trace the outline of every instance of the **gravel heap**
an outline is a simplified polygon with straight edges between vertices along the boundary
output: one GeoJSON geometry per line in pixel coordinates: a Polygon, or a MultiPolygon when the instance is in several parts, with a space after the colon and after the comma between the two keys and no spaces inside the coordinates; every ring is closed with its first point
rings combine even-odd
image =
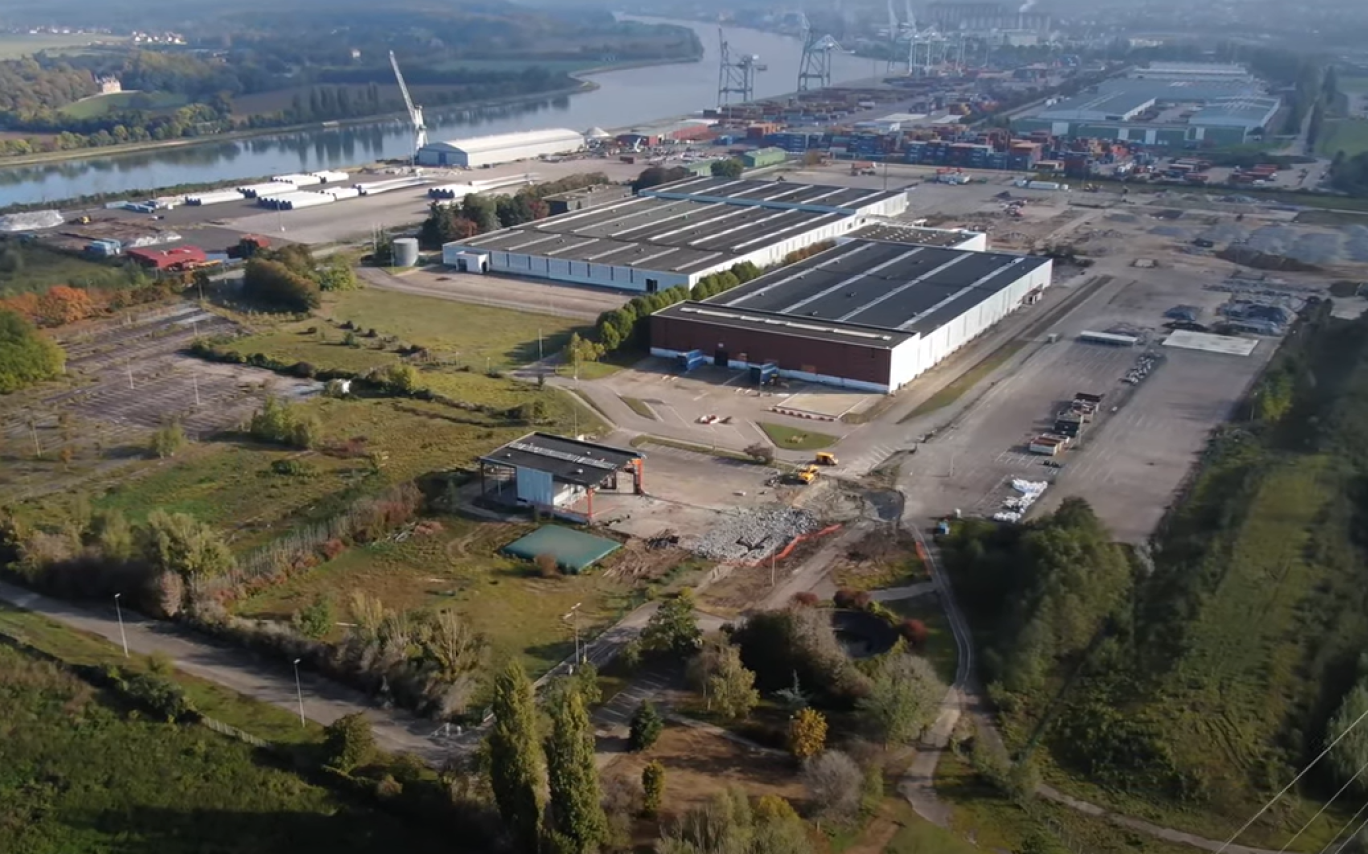
{"type": "Polygon", "coordinates": [[[705,533],[681,544],[705,558],[730,561],[761,558],[782,547],[798,536],[816,530],[821,526],[819,520],[809,512],[791,508],[746,508],[721,518],[705,533]]]}

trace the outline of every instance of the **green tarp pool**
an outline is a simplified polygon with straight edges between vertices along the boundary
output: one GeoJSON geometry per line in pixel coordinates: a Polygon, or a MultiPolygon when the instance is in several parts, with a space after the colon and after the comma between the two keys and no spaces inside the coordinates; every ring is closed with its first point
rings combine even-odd
{"type": "Polygon", "coordinates": [[[620,544],[613,540],[595,536],[557,525],[546,525],[504,547],[504,552],[529,561],[543,554],[553,555],[561,568],[568,573],[577,574],[620,548],[620,544]]]}

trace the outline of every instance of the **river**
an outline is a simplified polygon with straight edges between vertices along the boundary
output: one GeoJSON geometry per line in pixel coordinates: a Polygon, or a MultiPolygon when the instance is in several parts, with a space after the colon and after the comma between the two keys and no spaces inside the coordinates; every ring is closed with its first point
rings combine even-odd
{"type": "MultiPolygon", "coordinates": [[[[389,121],[123,154],[93,154],[79,159],[0,169],[0,207],[66,199],[93,193],[119,193],[185,184],[236,180],[286,173],[315,171],[408,156],[413,136],[405,123],[389,121]]],[[[631,16],[634,20],[676,24],[694,29],[706,49],[702,61],[610,71],[592,75],[596,90],[525,104],[470,111],[431,112],[428,116],[430,139],[438,140],[549,127],[567,127],[582,131],[591,127],[620,128],[717,106],[719,36],[716,25],[631,16]]],[[[734,52],[758,54],[769,70],[757,74],[756,97],[780,95],[795,91],[802,47],[795,37],[726,26],[722,29],[734,52]]],[[[832,57],[833,79],[838,82],[870,77],[876,68],[869,60],[839,53],[832,57]]]]}

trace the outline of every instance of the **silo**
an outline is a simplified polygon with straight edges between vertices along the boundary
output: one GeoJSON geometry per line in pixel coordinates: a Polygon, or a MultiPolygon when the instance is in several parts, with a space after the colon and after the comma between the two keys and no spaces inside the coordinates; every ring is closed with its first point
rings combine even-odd
{"type": "Polygon", "coordinates": [[[393,242],[393,265],[397,267],[413,267],[417,265],[419,260],[419,246],[417,238],[408,237],[404,238],[396,238],[393,242]]]}

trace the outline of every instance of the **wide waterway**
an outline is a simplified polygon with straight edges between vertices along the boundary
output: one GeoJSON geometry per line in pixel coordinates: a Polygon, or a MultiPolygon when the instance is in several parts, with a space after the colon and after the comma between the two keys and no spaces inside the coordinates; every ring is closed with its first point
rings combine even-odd
{"type": "MultiPolygon", "coordinates": [[[[183,184],[229,181],[284,173],[315,171],[410,155],[413,133],[404,123],[394,120],[115,155],[93,153],[88,157],[38,165],[0,168],[0,207],[72,198],[93,193],[117,193],[183,184]]],[[[430,139],[438,140],[549,127],[568,127],[582,132],[591,127],[620,128],[717,106],[718,71],[718,27],[694,22],[634,17],[638,20],[687,26],[697,32],[706,50],[702,61],[617,70],[593,75],[596,90],[532,103],[428,115],[430,139]]],[[[779,95],[795,91],[802,47],[795,37],[725,26],[723,31],[734,52],[758,54],[769,69],[757,75],[756,97],[779,95]]],[[[837,53],[832,59],[834,81],[868,78],[875,69],[869,60],[837,53]]]]}

